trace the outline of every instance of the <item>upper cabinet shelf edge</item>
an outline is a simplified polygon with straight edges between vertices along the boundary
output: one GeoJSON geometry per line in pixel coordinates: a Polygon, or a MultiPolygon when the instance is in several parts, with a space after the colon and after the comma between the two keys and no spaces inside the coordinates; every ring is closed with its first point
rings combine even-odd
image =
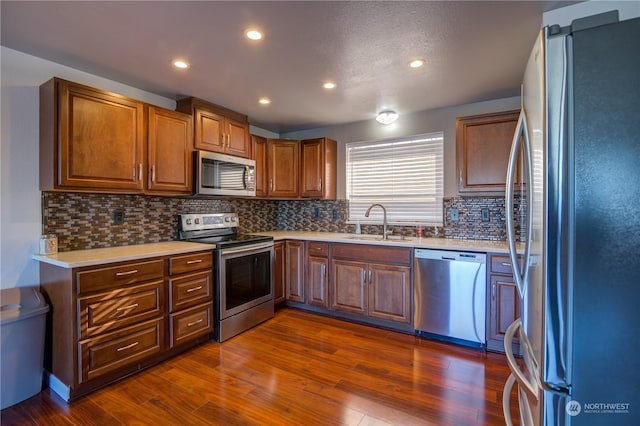
{"type": "Polygon", "coordinates": [[[240,157],[251,158],[251,147],[249,135],[249,124],[247,116],[220,106],[195,97],[182,98],[176,102],[176,110],[187,113],[192,114],[194,119],[194,147],[198,149],[223,153],[240,157]]]}

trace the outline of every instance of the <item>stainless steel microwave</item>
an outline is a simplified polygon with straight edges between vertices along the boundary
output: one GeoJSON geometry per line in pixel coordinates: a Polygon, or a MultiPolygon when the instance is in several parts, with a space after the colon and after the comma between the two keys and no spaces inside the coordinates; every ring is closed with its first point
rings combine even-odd
{"type": "Polygon", "coordinates": [[[242,196],[256,196],[256,188],[255,161],[250,159],[241,158],[228,155],[198,150],[194,154],[195,159],[194,164],[196,172],[196,194],[203,195],[242,196]]]}

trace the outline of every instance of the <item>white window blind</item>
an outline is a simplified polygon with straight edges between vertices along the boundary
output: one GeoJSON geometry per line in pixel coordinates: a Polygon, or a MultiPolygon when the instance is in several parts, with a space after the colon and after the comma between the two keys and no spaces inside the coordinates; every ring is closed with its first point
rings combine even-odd
{"type": "Polygon", "coordinates": [[[346,143],[346,194],[349,201],[349,221],[372,222],[381,222],[383,217],[382,210],[377,207],[372,210],[368,219],[364,215],[369,206],[374,203],[382,203],[387,211],[388,223],[405,224],[443,225],[443,132],[438,132],[397,139],[379,141],[346,143]]]}

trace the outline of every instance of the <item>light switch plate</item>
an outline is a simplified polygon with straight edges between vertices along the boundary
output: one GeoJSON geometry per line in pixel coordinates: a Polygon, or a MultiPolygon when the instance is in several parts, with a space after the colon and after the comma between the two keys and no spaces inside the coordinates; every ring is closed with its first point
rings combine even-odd
{"type": "Polygon", "coordinates": [[[490,218],[489,211],[489,209],[482,209],[481,212],[481,220],[484,222],[489,222],[490,218]]]}

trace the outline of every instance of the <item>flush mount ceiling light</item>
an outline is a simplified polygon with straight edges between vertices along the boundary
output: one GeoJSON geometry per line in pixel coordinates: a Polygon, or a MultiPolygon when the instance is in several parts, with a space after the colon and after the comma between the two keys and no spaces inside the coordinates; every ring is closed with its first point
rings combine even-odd
{"type": "Polygon", "coordinates": [[[255,41],[260,40],[263,38],[263,34],[259,31],[254,29],[249,29],[251,30],[247,30],[245,34],[247,38],[248,38],[255,41]]]}
{"type": "Polygon", "coordinates": [[[261,98],[257,101],[262,105],[269,105],[271,102],[271,100],[267,98],[261,98]]]}
{"type": "Polygon", "coordinates": [[[189,68],[189,64],[186,61],[178,59],[172,62],[173,64],[176,68],[185,69],[189,68]]]}
{"type": "Polygon", "coordinates": [[[426,62],[425,60],[420,58],[416,58],[416,59],[411,60],[408,64],[410,68],[418,68],[422,67],[425,63],[426,62]]]}
{"type": "Polygon", "coordinates": [[[336,83],[330,81],[323,83],[323,87],[326,89],[333,89],[337,87],[336,83]]]}
{"type": "Polygon", "coordinates": [[[376,117],[376,121],[381,124],[387,125],[392,123],[396,121],[397,120],[399,116],[395,111],[389,110],[384,110],[386,111],[381,111],[376,117]]]}

